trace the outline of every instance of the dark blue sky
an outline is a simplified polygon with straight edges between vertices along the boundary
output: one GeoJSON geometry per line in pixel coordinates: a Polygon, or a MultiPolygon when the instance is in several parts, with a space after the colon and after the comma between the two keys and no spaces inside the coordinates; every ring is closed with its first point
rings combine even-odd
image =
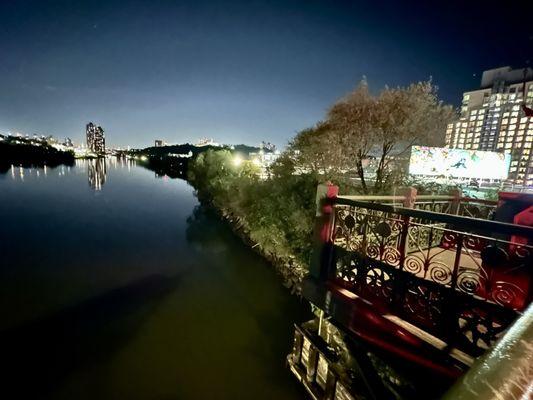
{"type": "Polygon", "coordinates": [[[533,63],[533,1],[506,1],[492,7],[488,2],[416,2],[254,1],[249,2],[165,1],[22,1],[0,0],[0,129],[70,137],[79,143],[84,137],[84,127],[88,120],[103,125],[110,145],[148,146],[157,138],[172,142],[195,141],[204,135],[228,143],[257,143],[264,139],[283,146],[296,131],[311,125],[321,118],[333,101],[353,88],[364,74],[375,91],[386,85],[403,85],[432,76],[444,100],[457,104],[463,91],[477,87],[482,70],[505,65],[523,67],[528,59],[533,63]]]}

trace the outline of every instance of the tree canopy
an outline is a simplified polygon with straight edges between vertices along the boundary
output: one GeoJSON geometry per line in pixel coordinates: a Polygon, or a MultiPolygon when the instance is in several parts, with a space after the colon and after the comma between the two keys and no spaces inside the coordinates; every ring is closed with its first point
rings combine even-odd
{"type": "Polygon", "coordinates": [[[429,145],[440,146],[444,144],[444,133],[447,125],[453,119],[454,113],[452,106],[445,105],[438,99],[437,88],[429,81],[412,84],[407,87],[385,88],[377,95],[371,95],[367,83],[364,79],[353,91],[336,102],[329,110],[325,119],[313,127],[301,131],[289,144],[288,150],[294,158],[296,166],[306,171],[311,171],[330,179],[338,180],[355,172],[360,181],[364,192],[368,192],[369,188],[366,167],[371,153],[377,153],[373,190],[377,192],[383,190],[386,182],[394,171],[392,167],[392,157],[393,149],[396,158],[406,154],[412,145],[429,145]]]}

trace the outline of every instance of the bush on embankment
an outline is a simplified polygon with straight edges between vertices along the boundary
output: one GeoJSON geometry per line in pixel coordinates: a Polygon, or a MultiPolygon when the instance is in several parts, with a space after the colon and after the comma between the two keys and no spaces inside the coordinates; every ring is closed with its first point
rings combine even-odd
{"type": "Polygon", "coordinates": [[[236,231],[256,250],[272,262],[284,278],[284,283],[295,291],[299,291],[301,280],[306,273],[311,252],[315,205],[316,179],[313,175],[285,173],[282,164],[272,169],[268,179],[259,179],[257,168],[251,161],[237,162],[232,153],[226,150],[209,150],[195,157],[189,164],[188,179],[195,187],[200,200],[212,204],[225,219],[229,220],[236,231]]]}

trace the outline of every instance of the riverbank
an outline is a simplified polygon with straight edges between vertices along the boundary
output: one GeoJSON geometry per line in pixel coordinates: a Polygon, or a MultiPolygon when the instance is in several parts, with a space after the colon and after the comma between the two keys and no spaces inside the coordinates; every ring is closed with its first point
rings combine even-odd
{"type": "MultiPolygon", "coordinates": [[[[302,257],[287,249],[287,245],[284,232],[278,230],[276,226],[265,224],[259,227],[253,225],[251,221],[252,217],[246,210],[238,209],[229,205],[225,206],[215,200],[212,195],[204,189],[196,186],[190,181],[195,188],[198,199],[203,206],[208,208],[213,212],[222,220],[226,222],[236,236],[240,238],[243,243],[270,263],[276,270],[282,279],[283,285],[289,289],[294,294],[300,294],[302,281],[307,273],[307,265],[302,257]],[[272,231],[272,236],[268,237],[269,233],[266,231],[272,231]]],[[[311,231],[309,231],[309,246],[301,247],[301,252],[310,253],[311,231]]],[[[301,223],[306,226],[310,224],[302,220],[301,223]]]]}
{"type": "Polygon", "coordinates": [[[209,207],[222,220],[227,224],[235,235],[240,238],[242,242],[270,263],[282,278],[284,286],[291,290],[293,294],[301,294],[301,283],[307,272],[307,267],[297,260],[296,256],[292,255],[281,256],[272,251],[270,251],[258,241],[254,240],[254,236],[246,217],[236,215],[235,210],[224,208],[216,205],[206,199],[202,200],[200,195],[199,200],[204,206],[209,207]]]}
{"type": "Polygon", "coordinates": [[[62,164],[71,166],[74,165],[75,158],[73,152],[62,151],[48,145],[34,145],[26,143],[13,143],[9,141],[0,141],[0,171],[4,172],[8,170],[11,165],[15,165],[25,167],[41,167],[45,165],[50,167],[54,167],[62,164]]]}
{"type": "Polygon", "coordinates": [[[283,284],[294,293],[300,293],[302,279],[306,275],[312,247],[311,240],[314,220],[316,180],[312,175],[296,175],[283,172],[283,168],[274,171],[268,179],[258,179],[257,166],[245,160],[236,165],[232,151],[210,149],[186,160],[186,165],[165,162],[160,160],[156,163],[146,161],[139,164],[158,173],[173,177],[183,177],[194,187],[197,198],[203,205],[208,207],[230,226],[233,232],[247,245],[271,264],[282,278],[283,284]]]}

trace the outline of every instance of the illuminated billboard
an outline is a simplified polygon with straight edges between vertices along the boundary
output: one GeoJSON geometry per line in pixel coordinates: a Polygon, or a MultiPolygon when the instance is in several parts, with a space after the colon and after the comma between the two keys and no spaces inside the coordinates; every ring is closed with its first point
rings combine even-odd
{"type": "Polygon", "coordinates": [[[507,179],[510,163],[510,154],[473,150],[455,149],[435,147],[417,146],[412,147],[409,169],[409,173],[415,175],[442,176],[458,178],[503,179],[507,179]]]}

